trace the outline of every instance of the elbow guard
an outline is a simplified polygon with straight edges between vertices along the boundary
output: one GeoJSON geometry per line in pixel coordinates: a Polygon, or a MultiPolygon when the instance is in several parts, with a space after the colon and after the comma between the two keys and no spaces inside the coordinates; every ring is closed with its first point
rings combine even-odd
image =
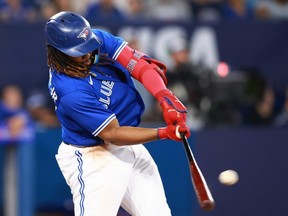
{"type": "Polygon", "coordinates": [[[167,84],[167,79],[165,75],[166,71],[166,66],[162,63],[154,59],[150,58],[146,56],[141,52],[132,49],[128,46],[125,46],[119,55],[117,59],[118,62],[126,68],[135,79],[141,82],[142,82],[142,77],[144,73],[152,70],[157,72],[162,78],[165,84],[167,84]]]}

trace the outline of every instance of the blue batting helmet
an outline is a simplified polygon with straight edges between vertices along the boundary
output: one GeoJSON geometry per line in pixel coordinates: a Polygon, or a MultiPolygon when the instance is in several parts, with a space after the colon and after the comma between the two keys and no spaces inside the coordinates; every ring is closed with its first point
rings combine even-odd
{"type": "Polygon", "coordinates": [[[95,50],[101,46],[101,41],[91,30],[90,24],[88,22],[84,17],[74,12],[64,11],[65,12],[60,12],[51,17],[46,24],[45,29],[45,35],[47,44],[48,44],[68,55],[73,57],[77,57],[82,56],[86,54],[95,50]]]}

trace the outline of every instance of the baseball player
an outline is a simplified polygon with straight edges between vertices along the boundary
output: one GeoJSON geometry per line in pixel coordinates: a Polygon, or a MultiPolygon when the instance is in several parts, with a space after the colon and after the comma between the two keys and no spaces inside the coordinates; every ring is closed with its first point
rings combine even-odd
{"type": "Polygon", "coordinates": [[[76,216],[116,216],[120,205],[133,216],[170,216],[171,212],[167,203],[161,179],[155,163],[143,144],[153,140],[166,139],[181,141],[179,133],[183,133],[189,138],[190,132],[186,124],[186,109],[180,101],[166,88],[165,65],[136,50],[132,50],[124,40],[105,31],[91,28],[87,20],[77,13],[67,11],[63,11],[52,16],[45,25],[45,35],[47,43],[47,54],[50,78],[48,86],[52,97],[55,103],[55,109],[62,127],[62,142],[55,157],[73,196],[74,210],[76,216]],[[138,128],[144,108],[144,104],[139,93],[134,86],[132,77],[139,81],[159,102],[163,111],[163,118],[168,126],[159,128],[138,128]]]}

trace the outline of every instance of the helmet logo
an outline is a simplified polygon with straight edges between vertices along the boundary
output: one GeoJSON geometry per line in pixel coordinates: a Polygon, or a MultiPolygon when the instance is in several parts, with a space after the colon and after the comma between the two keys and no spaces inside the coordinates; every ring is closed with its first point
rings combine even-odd
{"type": "Polygon", "coordinates": [[[89,35],[89,30],[86,28],[84,28],[77,37],[77,38],[81,38],[86,41],[87,39],[88,33],[89,35]]]}

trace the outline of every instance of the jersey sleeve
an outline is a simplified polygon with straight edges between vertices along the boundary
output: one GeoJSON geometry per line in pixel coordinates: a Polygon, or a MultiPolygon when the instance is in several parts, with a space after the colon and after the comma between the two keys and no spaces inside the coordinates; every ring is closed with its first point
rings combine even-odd
{"type": "Polygon", "coordinates": [[[123,38],[115,36],[108,32],[101,30],[99,30],[93,29],[93,33],[97,35],[102,41],[101,52],[106,53],[114,60],[116,60],[118,56],[126,45],[128,44],[123,38]]]}
{"type": "Polygon", "coordinates": [[[95,96],[87,92],[76,91],[72,93],[68,94],[61,98],[61,107],[57,107],[62,110],[68,118],[74,121],[70,126],[76,123],[80,127],[84,128],[85,130],[90,132],[92,135],[96,137],[112,120],[116,118],[115,114],[109,110],[104,107],[95,97],[95,96]]]}

